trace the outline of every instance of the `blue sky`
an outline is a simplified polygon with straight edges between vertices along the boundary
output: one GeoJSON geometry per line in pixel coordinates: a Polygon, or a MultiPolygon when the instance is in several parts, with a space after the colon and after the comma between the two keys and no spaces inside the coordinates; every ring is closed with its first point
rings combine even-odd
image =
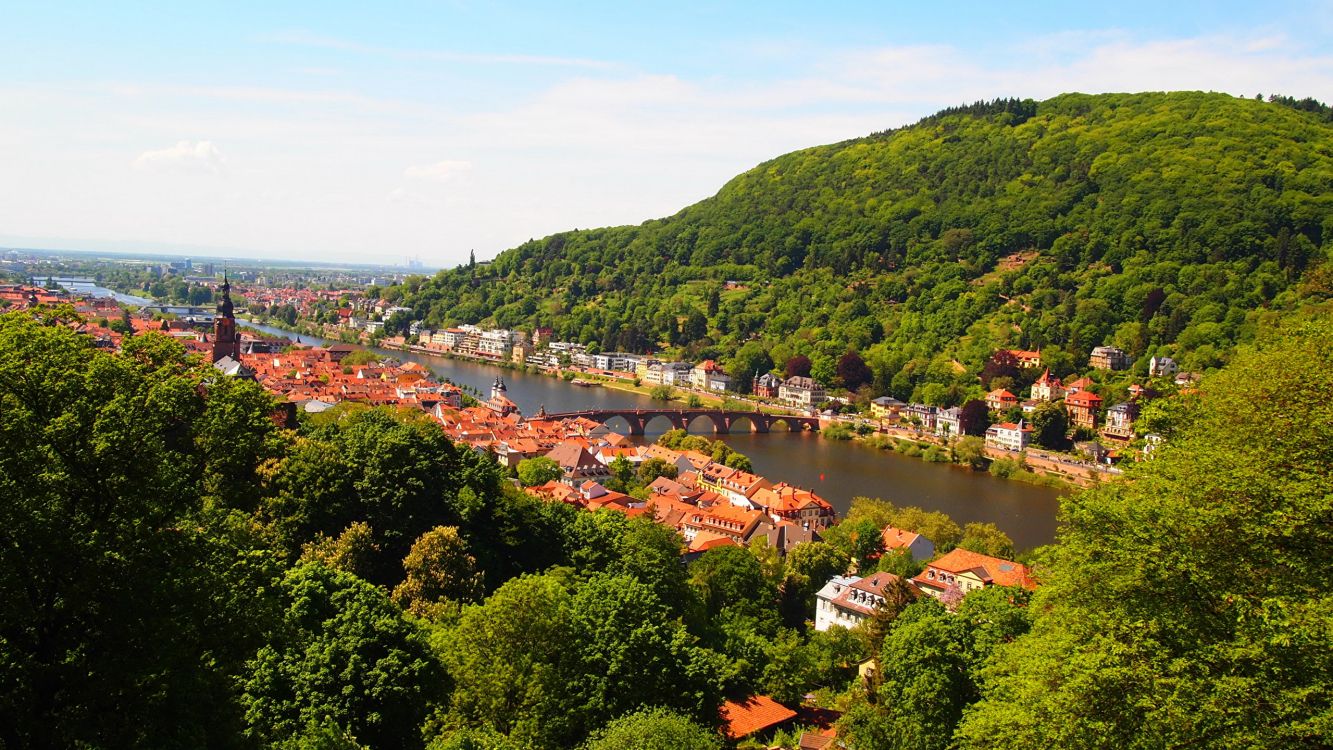
{"type": "Polygon", "coordinates": [[[905,124],[944,106],[995,96],[1047,97],[1061,92],[1200,89],[1242,94],[1281,92],[1333,101],[1333,12],[1329,3],[1109,3],[1106,8],[1054,3],[674,3],[654,8],[625,3],[581,3],[569,10],[536,3],[389,2],[381,3],[73,3],[5,4],[0,46],[0,244],[199,250],[255,256],[397,262],[413,255],[432,265],[458,264],[472,248],[484,259],[526,239],[570,228],[637,222],[671,213],[716,191],[729,177],[779,153],[905,124]]]}

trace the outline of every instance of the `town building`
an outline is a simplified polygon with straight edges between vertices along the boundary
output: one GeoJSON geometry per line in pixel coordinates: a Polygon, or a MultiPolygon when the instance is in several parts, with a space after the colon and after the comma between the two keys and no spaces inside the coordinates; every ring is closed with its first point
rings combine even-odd
{"type": "Polygon", "coordinates": [[[928,559],[934,555],[935,547],[932,541],[918,533],[908,531],[891,526],[886,526],[882,532],[883,547],[886,553],[893,553],[906,550],[915,562],[928,559]]]}
{"type": "Polygon", "coordinates": [[[780,402],[786,405],[807,410],[813,409],[827,400],[824,387],[812,378],[800,376],[793,376],[782,381],[779,387],[778,398],[780,402]]]}
{"type": "Polygon", "coordinates": [[[936,428],[937,408],[933,406],[912,403],[900,408],[899,413],[900,423],[914,426],[928,432],[934,432],[936,428]]]}
{"type": "Polygon", "coordinates": [[[1098,418],[1102,403],[1102,399],[1093,392],[1086,390],[1079,390],[1078,392],[1068,395],[1065,400],[1066,411],[1071,423],[1077,427],[1084,427],[1090,429],[1096,429],[1098,418]]]}
{"type": "Polygon", "coordinates": [[[769,482],[761,476],[715,463],[711,463],[698,473],[698,483],[700,487],[717,493],[734,505],[750,508],[757,507],[750,499],[761,489],[772,486],[769,482]]]}
{"type": "Polygon", "coordinates": [[[1123,370],[1129,368],[1130,360],[1126,352],[1116,347],[1110,346],[1098,346],[1093,349],[1089,361],[1089,366],[1095,369],[1108,370],[1123,370]]]}
{"type": "Polygon", "coordinates": [[[713,360],[706,360],[693,368],[692,373],[692,385],[696,388],[703,390],[720,392],[730,389],[731,379],[721,366],[713,360]]]}
{"type": "Polygon", "coordinates": [[[1019,350],[1007,350],[1009,354],[1015,358],[1019,367],[1025,369],[1040,367],[1042,364],[1042,360],[1040,351],[1019,350]]]}
{"type": "Polygon", "coordinates": [[[974,590],[990,586],[1016,586],[1028,589],[1037,588],[1027,566],[1011,561],[985,555],[960,548],[956,548],[937,559],[927,564],[925,569],[912,580],[922,592],[938,598],[943,596],[947,590],[954,589],[964,595],[974,590]]]}
{"type": "Polygon", "coordinates": [[[760,398],[773,399],[778,397],[781,380],[771,373],[765,373],[754,378],[752,385],[752,391],[754,395],[760,398]]]}
{"type": "Polygon", "coordinates": [[[885,572],[877,572],[865,577],[854,577],[834,576],[816,595],[816,609],[815,630],[824,631],[835,626],[851,629],[873,616],[877,607],[884,602],[884,592],[887,587],[901,580],[898,576],[885,572]]]}
{"type": "Polygon", "coordinates": [[[803,489],[789,484],[781,482],[775,485],[763,487],[752,494],[749,499],[751,504],[765,511],[774,522],[790,521],[805,530],[822,530],[836,522],[836,513],[830,503],[812,491],[803,489]]]}
{"type": "Polygon", "coordinates": [[[993,412],[1003,412],[1018,404],[1018,398],[1012,393],[1005,389],[995,389],[988,393],[985,399],[988,409],[993,412]]]}
{"type": "Polygon", "coordinates": [[[1105,421],[1101,434],[1107,438],[1124,441],[1132,439],[1134,434],[1133,426],[1137,410],[1134,404],[1128,403],[1121,403],[1110,407],[1106,410],[1105,421]]]}
{"type": "Polygon", "coordinates": [[[954,407],[936,410],[934,433],[946,439],[953,436],[962,435],[961,424],[962,407],[954,407]]]}
{"type": "Polygon", "coordinates": [[[1018,423],[1001,423],[990,425],[985,434],[985,443],[987,447],[1008,451],[1019,452],[1026,450],[1031,438],[1032,428],[1025,426],[1021,419],[1018,423]]]}
{"type": "Polygon", "coordinates": [[[879,419],[886,419],[898,415],[902,408],[907,404],[889,396],[881,396],[872,400],[870,406],[872,416],[879,419]]]}
{"type": "Polygon", "coordinates": [[[1039,378],[1032,384],[1031,393],[1033,400],[1045,402],[1060,400],[1065,396],[1065,390],[1060,379],[1051,375],[1048,367],[1039,378]]]}
{"type": "Polygon", "coordinates": [[[1170,378],[1175,376],[1179,371],[1179,367],[1173,358],[1164,356],[1162,357],[1152,357],[1149,361],[1148,375],[1152,378],[1170,378]]]}
{"type": "Polygon", "coordinates": [[[224,271],[224,280],[219,290],[221,295],[217,307],[217,313],[213,321],[212,362],[216,363],[226,356],[239,365],[241,357],[241,338],[234,315],[234,307],[230,295],[230,285],[224,271]]]}

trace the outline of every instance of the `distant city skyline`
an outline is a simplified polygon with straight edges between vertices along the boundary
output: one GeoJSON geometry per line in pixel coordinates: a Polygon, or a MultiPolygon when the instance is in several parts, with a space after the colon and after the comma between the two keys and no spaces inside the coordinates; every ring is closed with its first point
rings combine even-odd
{"type": "Polygon", "coordinates": [[[1333,3],[1122,3],[1096,8],[1050,3],[965,3],[929,9],[921,4],[676,4],[656,10],[597,2],[562,11],[532,3],[481,4],[421,2],[351,3],[235,4],[210,8],[86,3],[29,4],[7,8],[0,37],[0,246],[404,265],[413,257],[435,268],[491,257],[523,241],[574,228],[631,224],[666,216],[715,193],[732,176],[783,153],[905,125],[946,106],[999,97],[1045,98],[1068,91],[1211,90],[1246,96],[1275,93],[1333,101],[1333,3]]]}

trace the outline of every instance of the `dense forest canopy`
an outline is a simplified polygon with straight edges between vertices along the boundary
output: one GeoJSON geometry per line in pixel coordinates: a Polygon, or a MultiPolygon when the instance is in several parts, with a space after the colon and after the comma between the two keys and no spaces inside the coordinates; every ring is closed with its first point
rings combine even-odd
{"type": "Polygon", "coordinates": [[[780,156],[733,179],[715,195],[668,218],[631,226],[565,232],[522,244],[486,264],[470,264],[386,290],[410,305],[432,326],[467,322],[504,326],[551,325],[557,337],[621,350],[646,351],[674,345],[682,355],[721,358],[741,381],[796,354],[811,357],[815,378],[839,386],[836,362],[849,350],[858,350],[873,373],[872,393],[945,402],[960,402],[958,361],[971,381],[995,346],[1043,350],[1059,376],[1082,366],[1092,346],[1115,343],[1146,364],[1147,354],[1173,355],[1189,370],[1220,366],[1237,343],[1251,340],[1267,311],[1291,306],[1298,298],[1331,292],[1327,261],[1333,228],[1333,126],[1319,102],[1272,96],[1269,101],[1187,92],[1060,96],[1046,101],[1002,100],[946,110],[913,126],[780,156]]]}

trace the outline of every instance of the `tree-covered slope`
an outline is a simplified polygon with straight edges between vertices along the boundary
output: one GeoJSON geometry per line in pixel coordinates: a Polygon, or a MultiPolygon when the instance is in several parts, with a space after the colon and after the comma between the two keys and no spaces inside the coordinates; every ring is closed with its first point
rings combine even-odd
{"type": "Polygon", "coordinates": [[[946,362],[956,358],[974,373],[992,347],[1004,344],[1045,350],[1058,369],[1071,370],[1095,344],[1118,343],[1134,355],[1175,354],[1196,370],[1220,364],[1235,343],[1249,339],[1263,308],[1291,306],[1296,296],[1327,292],[1329,277],[1317,272],[1333,235],[1333,127],[1321,111],[1301,111],[1289,101],[1268,102],[1192,92],[1121,95],[1065,95],[1044,102],[1002,101],[940,113],[910,127],[780,156],[733,179],[716,195],[666,218],[641,225],[560,233],[504,252],[490,264],[463,266],[392,289],[430,323],[485,322],[503,326],[550,325],[558,336],[630,351],[688,344],[692,354],[723,355],[745,380],[755,367],[802,352],[813,359],[816,377],[833,381],[835,361],[848,349],[860,350],[875,373],[875,390],[907,398],[932,381],[948,387],[959,374],[946,362]]]}

